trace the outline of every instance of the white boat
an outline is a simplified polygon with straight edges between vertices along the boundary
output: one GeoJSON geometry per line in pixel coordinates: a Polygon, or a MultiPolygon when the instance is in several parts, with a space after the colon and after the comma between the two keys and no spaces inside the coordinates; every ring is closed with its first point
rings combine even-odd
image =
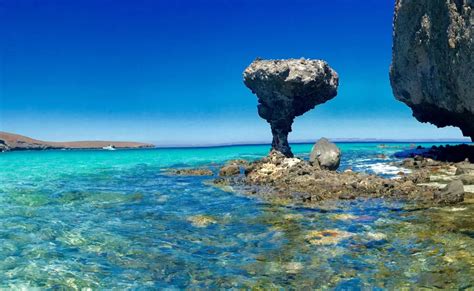
{"type": "Polygon", "coordinates": [[[116,150],[115,146],[111,145],[109,145],[105,147],[102,147],[103,150],[112,150],[110,151],[116,150]]]}

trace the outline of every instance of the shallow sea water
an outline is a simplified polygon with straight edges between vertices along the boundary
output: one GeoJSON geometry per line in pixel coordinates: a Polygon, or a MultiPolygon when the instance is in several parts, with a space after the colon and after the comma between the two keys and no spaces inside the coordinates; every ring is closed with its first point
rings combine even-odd
{"type": "MultiPolygon", "coordinates": [[[[422,287],[435,288],[474,288],[474,207],[470,205],[407,212],[402,210],[402,204],[377,200],[360,200],[338,203],[330,209],[312,209],[269,205],[258,199],[226,192],[205,184],[209,177],[180,177],[165,175],[168,168],[208,166],[215,170],[227,160],[237,158],[256,159],[268,153],[268,146],[236,146],[218,148],[103,151],[70,151],[14,152],[0,154],[0,288],[169,288],[173,289],[192,288],[331,288],[338,289],[422,287]]],[[[340,143],[343,153],[342,169],[350,167],[354,170],[375,173],[389,177],[400,170],[389,165],[394,152],[410,146],[406,144],[390,144],[386,149],[370,143],[340,143]],[[389,158],[376,157],[383,153],[389,158]]],[[[312,145],[296,145],[292,148],[297,155],[307,157],[312,145]]]]}

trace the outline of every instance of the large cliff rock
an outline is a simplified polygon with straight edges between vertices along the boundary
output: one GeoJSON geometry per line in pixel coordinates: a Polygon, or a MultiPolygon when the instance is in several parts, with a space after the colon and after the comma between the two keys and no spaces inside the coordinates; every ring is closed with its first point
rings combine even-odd
{"type": "Polygon", "coordinates": [[[441,127],[452,125],[460,128],[464,135],[474,139],[474,65],[473,36],[474,16],[473,12],[474,0],[396,0],[394,27],[393,60],[390,75],[395,97],[412,108],[414,117],[423,122],[429,122],[441,127]]]}
{"type": "Polygon", "coordinates": [[[282,153],[288,157],[292,157],[292,153],[288,143],[288,135],[291,129],[294,118],[333,98],[337,95],[338,79],[338,75],[326,62],[319,60],[293,59],[283,60],[262,60],[256,59],[244,72],[244,83],[258,98],[258,111],[259,115],[270,123],[273,136],[272,148],[282,153]]]}

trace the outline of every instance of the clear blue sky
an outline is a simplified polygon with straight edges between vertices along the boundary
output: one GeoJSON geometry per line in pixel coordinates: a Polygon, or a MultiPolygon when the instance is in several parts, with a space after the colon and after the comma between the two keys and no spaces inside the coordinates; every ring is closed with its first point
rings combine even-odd
{"type": "Polygon", "coordinates": [[[340,88],[337,98],[296,119],[290,140],[310,140],[325,136],[333,138],[461,138],[460,131],[452,128],[440,129],[415,121],[407,107],[393,98],[388,77],[391,53],[393,1],[385,0],[291,0],[286,1],[272,0],[94,0],[66,1],[0,0],[1,53],[0,64],[0,129],[49,140],[112,139],[151,141],[160,144],[192,144],[261,141],[270,141],[269,125],[257,116],[255,96],[242,84],[242,71],[256,58],[313,58],[326,60],[340,74],[340,88]]]}

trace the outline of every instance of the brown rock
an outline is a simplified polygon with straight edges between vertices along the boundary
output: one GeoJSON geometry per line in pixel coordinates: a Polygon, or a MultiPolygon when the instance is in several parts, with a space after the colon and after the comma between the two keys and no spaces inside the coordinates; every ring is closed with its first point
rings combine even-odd
{"type": "Polygon", "coordinates": [[[234,164],[229,164],[231,165],[227,165],[221,168],[219,172],[219,176],[223,177],[230,176],[234,176],[240,174],[240,168],[238,165],[234,164]]]}
{"type": "Polygon", "coordinates": [[[172,174],[182,176],[212,176],[213,174],[213,172],[209,169],[203,168],[199,168],[201,169],[178,169],[171,172],[172,174]]]}

